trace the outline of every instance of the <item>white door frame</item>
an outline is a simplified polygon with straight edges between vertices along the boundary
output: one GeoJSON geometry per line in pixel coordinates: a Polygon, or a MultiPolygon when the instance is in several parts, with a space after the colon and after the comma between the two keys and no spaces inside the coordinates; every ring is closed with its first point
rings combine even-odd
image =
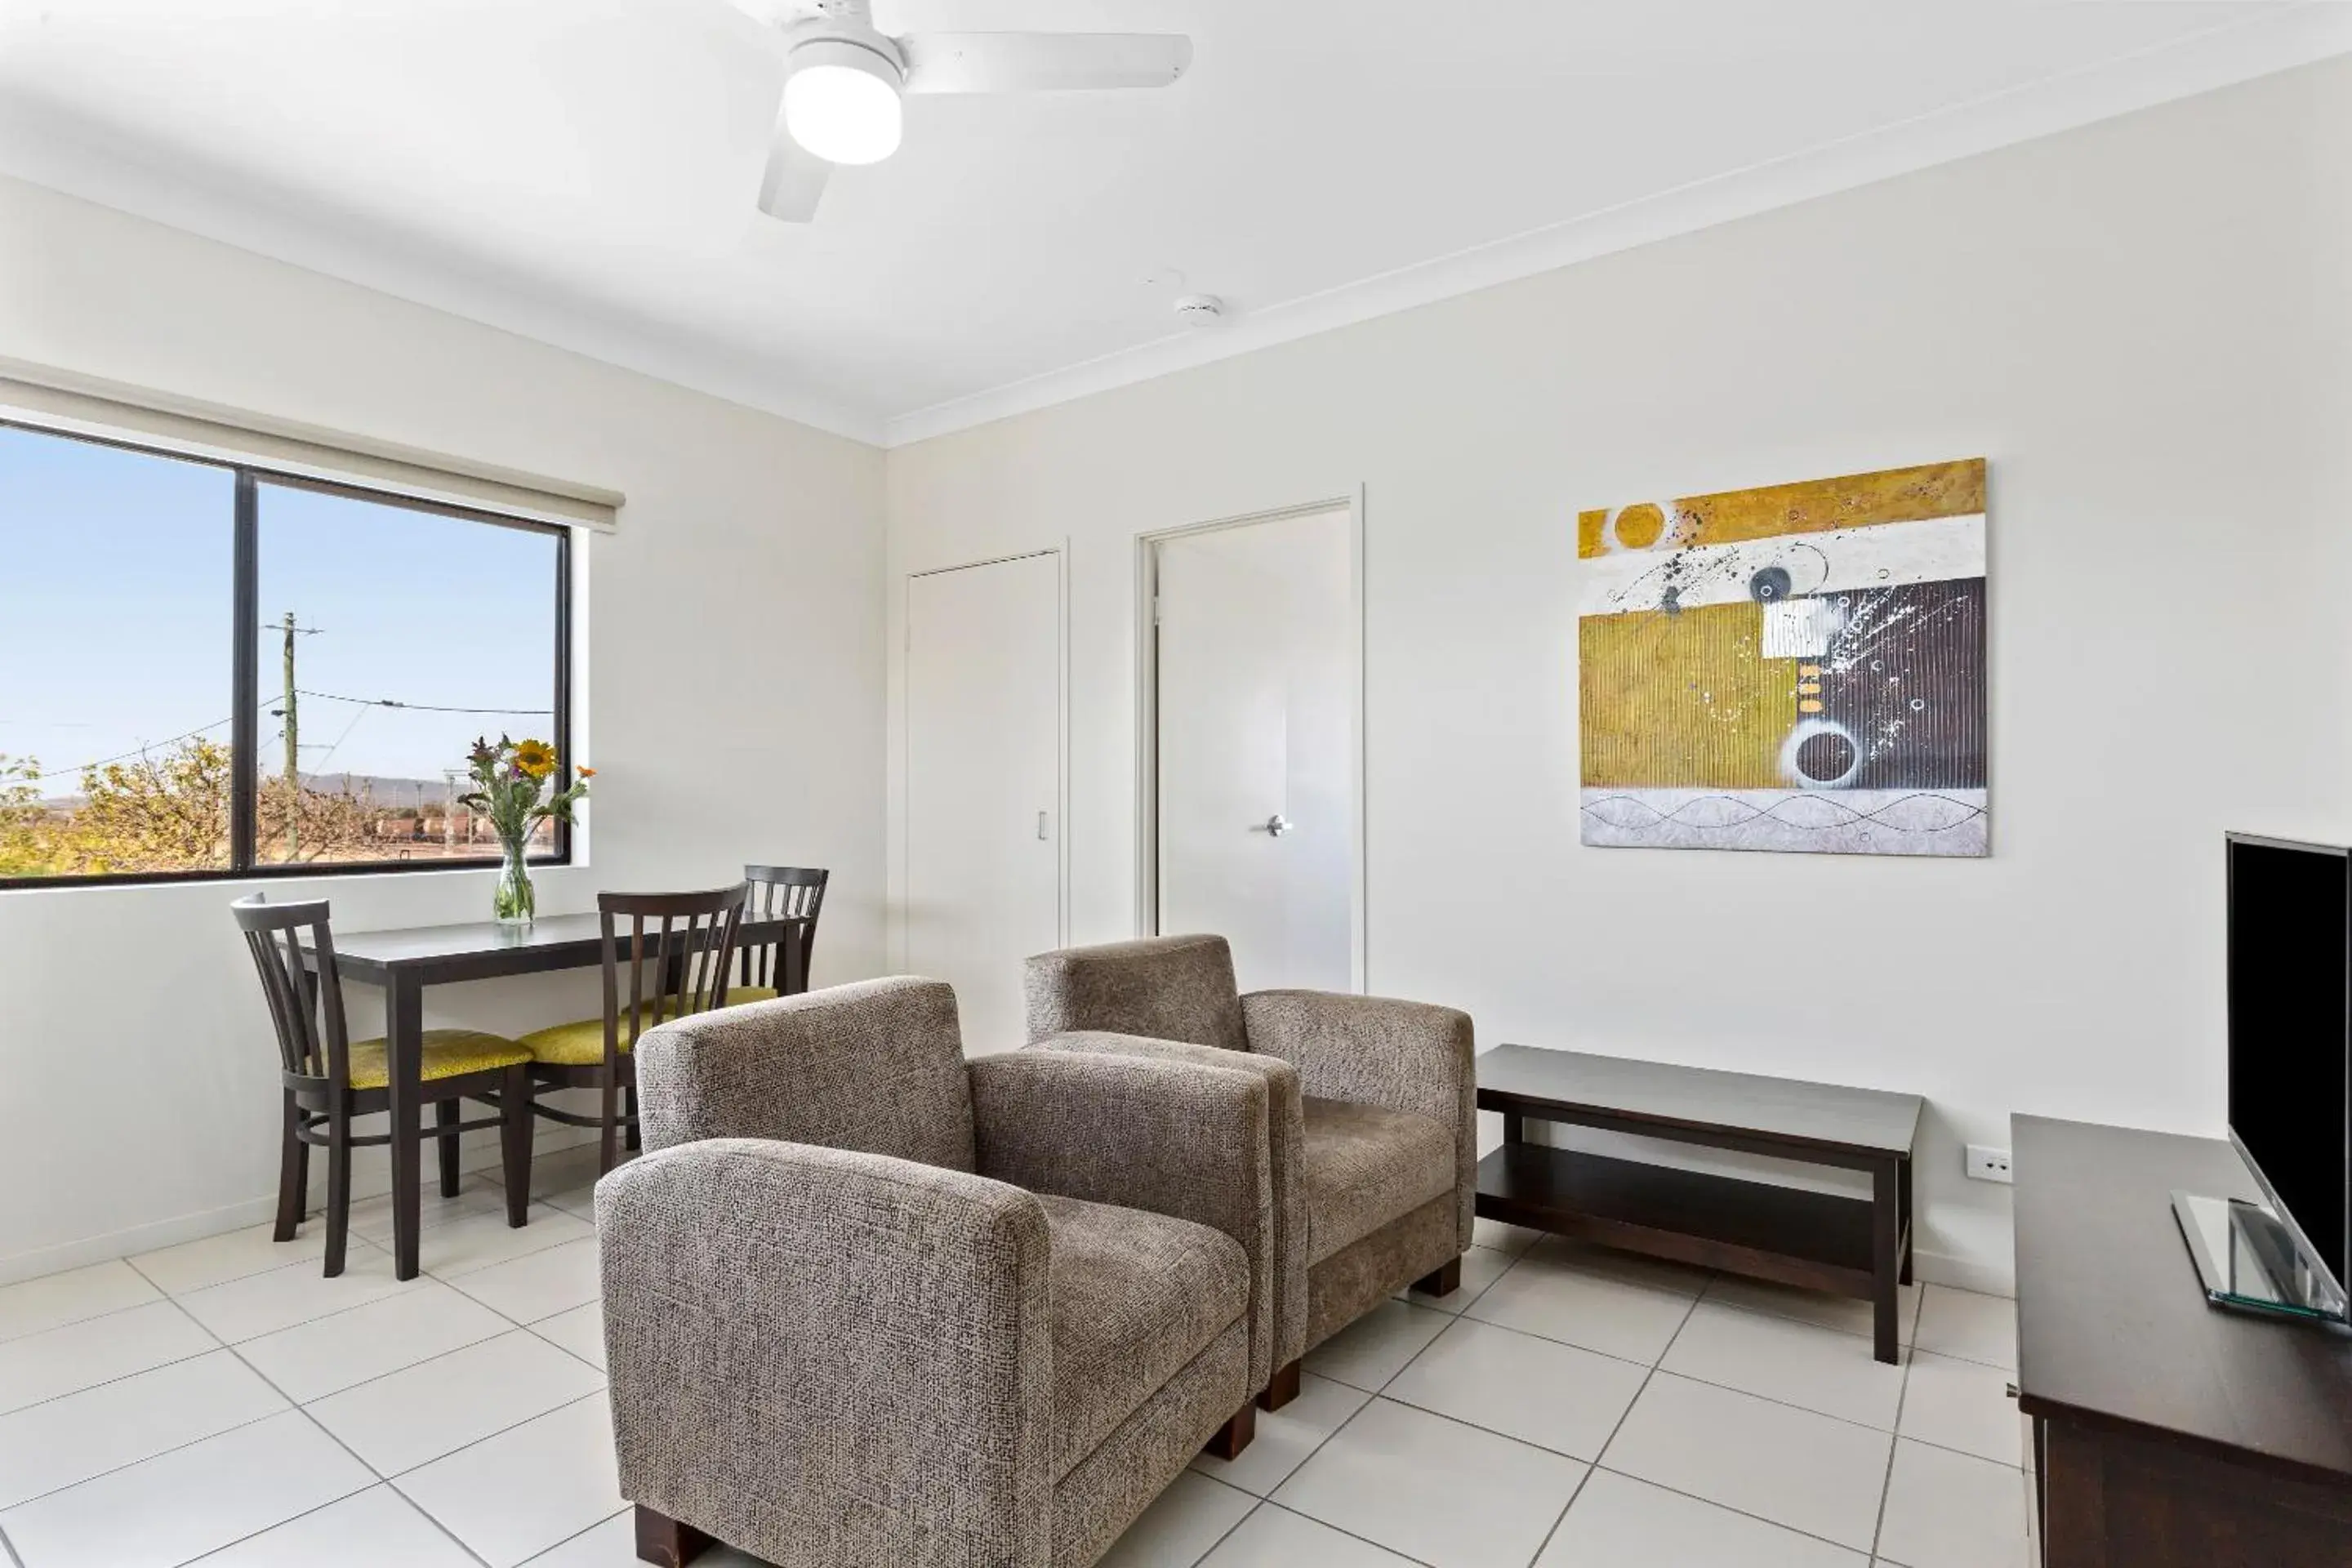
{"type": "Polygon", "coordinates": [[[892,921],[888,939],[892,966],[903,973],[908,967],[907,910],[911,870],[909,856],[911,794],[907,772],[911,756],[911,705],[908,689],[911,664],[912,589],[915,579],[1051,555],[1056,563],[1056,743],[1055,818],[1056,868],[1056,944],[1066,947],[1070,942],[1071,867],[1067,808],[1070,792],[1070,583],[1068,540],[1057,543],[907,572],[899,583],[900,647],[898,689],[899,721],[896,828],[898,846],[893,896],[899,918],[892,921]]]}
{"type": "Polygon", "coordinates": [[[1347,494],[1138,535],[1135,552],[1137,668],[1136,934],[1158,935],[1159,911],[1157,547],[1165,541],[1344,510],[1349,513],[1350,603],[1349,606],[1349,699],[1351,730],[1349,763],[1352,822],[1350,835],[1350,985],[1360,994],[1369,989],[1368,963],[1364,489],[1360,484],[1347,494]]]}

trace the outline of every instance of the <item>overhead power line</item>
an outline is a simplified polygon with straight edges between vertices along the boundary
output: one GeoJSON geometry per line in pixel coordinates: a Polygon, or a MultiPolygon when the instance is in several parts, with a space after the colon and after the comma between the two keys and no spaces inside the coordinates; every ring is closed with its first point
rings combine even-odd
{"type": "Polygon", "coordinates": [[[160,742],[147,743],[124,753],[79,764],[73,767],[47,772],[27,782],[36,785],[58,778],[77,778],[88,771],[146,755],[152,752],[204,735],[231,723],[232,720],[225,719],[160,742]]]}
{"type": "Polygon", "coordinates": [[[299,689],[297,695],[320,700],[414,711],[500,716],[549,716],[552,709],[525,709],[439,705],[408,702],[386,698],[366,699],[299,689]]]}

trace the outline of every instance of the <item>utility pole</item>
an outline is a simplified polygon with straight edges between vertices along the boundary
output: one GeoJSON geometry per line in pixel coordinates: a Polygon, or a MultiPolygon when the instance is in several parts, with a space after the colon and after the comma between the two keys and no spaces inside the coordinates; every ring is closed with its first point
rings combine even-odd
{"type": "Polygon", "coordinates": [[[283,616],[283,698],[284,773],[287,798],[287,859],[290,864],[299,858],[299,722],[297,703],[295,640],[298,631],[294,615],[290,610],[283,616]]]}

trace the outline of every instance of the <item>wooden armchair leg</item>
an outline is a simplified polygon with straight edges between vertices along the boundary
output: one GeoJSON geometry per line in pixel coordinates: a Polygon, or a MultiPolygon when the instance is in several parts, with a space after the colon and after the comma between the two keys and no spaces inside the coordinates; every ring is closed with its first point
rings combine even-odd
{"type": "Polygon", "coordinates": [[[1301,1361],[1294,1360],[1276,1369],[1266,1389],[1258,1395],[1257,1402],[1259,1407],[1268,1412],[1277,1411],[1297,1397],[1301,1388],[1301,1361]]]}
{"type": "Polygon", "coordinates": [[[1449,1295],[1460,1288],[1461,1278],[1461,1260],[1458,1255],[1440,1268],[1414,1282],[1412,1289],[1425,1294],[1440,1297],[1449,1295]]]}
{"type": "Polygon", "coordinates": [[[714,1544],[712,1538],[698,1530],[639,1504],[635,1509],[635,1551],[640,1561],[667,1568],[680,1568],[714,1544]]]}
{"type": "Polygon", "coordinates": [[[1208,1456],[1229,1461],[1238,1458],[1255,1437],[1255,1402],[1244,1404],[1211,1438],[1202,1451],[1208,1456]]]}

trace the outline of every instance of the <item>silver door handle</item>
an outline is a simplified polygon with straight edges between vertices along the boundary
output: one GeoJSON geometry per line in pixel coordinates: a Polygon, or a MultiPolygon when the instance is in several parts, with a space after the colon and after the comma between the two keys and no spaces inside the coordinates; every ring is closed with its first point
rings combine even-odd
{"type": "Polygon", "coordinates": [[[1278,837],[1292,830],[1295,826],[1278,813],[1269,817],[1264,824],[1252,826],[1251,832],[1263,831],[1275,837],[1278,837]]]}

